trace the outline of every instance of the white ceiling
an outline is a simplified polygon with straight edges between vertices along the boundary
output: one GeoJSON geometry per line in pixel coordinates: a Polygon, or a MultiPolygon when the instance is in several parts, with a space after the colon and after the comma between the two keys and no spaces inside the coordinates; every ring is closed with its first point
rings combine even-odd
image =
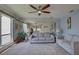
{"type": "MultiPolygon", "coordinates": [[[[46,10],[48,10],[52,13],[48,14],[43,14],[40,16],[39,17],[37,13],[27,13],[29,12],[35,10],[28,5],[26,4],[9,4],[7,5],[6,5],[9,9],[13,11],[13,13],[15,13],[19,16],[26,20],[34,20],[32,21],[36,20],[34,21],[38,20],[36,21],[43,20],[50,20],[54,19],[59,18],[65,15],[68,15],[70,10],[74,10],[74,12],[78,11],[79,9],[79,5],[77,4],[72,4],[74,5],[70,4],[51,4],[49,8],[46,10]]],[[[36,7],[40,6],[36,4],[37,5],[33,5],[36,7]]],[[[44,5],[45,4],[41,5],[44,6],[44,5]]]]}

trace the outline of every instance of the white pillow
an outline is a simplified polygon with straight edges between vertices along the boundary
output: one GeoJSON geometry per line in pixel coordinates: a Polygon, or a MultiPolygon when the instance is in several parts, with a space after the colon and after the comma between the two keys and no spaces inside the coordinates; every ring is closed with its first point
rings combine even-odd
{"type": "Polygon", "coordinates": [[[49,36],[54,39],[54,36],[52,35],[49,36]]]}

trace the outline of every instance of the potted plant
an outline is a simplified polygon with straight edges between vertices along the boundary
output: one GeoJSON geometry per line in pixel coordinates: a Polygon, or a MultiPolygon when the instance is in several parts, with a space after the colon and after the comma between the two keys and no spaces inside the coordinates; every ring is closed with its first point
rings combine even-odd
{"type": "Polygon", "coordinates": [[[15,41],[13,42],[18,43],[24,41],[26,36],[28,35],[24,32],[19,32],[17,37],[15,41]]]}

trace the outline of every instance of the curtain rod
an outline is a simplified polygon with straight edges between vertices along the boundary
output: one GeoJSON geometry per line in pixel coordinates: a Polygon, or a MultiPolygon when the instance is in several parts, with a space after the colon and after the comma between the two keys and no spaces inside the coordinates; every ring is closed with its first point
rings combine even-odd
{"type": "MultiPolygon", "coordinates": [[[[24,23],[24,22],[17,19],[13,16],[9,14],[8,13],[3,11],[4,10],[0,10],[0,12],[5,14],[9,16],[22,23],[24,23]]],[[[25,24],[26,24],[26,23],[25,22],[25,24]]]]}

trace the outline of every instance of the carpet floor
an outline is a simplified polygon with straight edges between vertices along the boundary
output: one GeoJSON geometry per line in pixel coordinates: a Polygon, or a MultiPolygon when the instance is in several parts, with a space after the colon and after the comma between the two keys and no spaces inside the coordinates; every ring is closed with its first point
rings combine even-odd
{"type": "Polygon", "coordinates": [[[21,42],[23,43],[15,44],[0,54],[3,55],[68,55],[68,53],[62,48],[55,43],[43,44],[30,44],[30,42],[21,42]]]}

